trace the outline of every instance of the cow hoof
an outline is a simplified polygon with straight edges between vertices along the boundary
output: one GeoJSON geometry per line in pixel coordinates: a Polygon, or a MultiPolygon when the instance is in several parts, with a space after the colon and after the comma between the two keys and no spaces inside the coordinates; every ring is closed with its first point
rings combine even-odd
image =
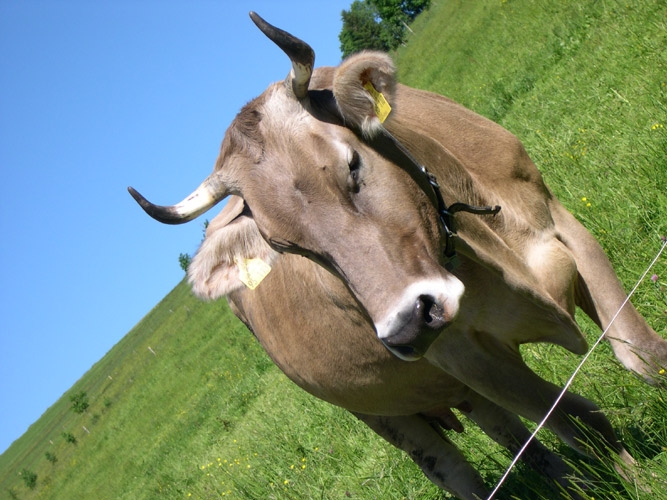
{"type": "Polygon", "coordinates": [[[627,342],[612,344],[617,357],[626,368],[650,385],[661,387],[667,387],[667,341],[657,336],[649,342],[644,342],[640,348],[627,342]]]}
{"type": "Polygon", "coordinates": [[[648,359],[643,359],[639,370],[633,370],[635,374],[645,381],[647,384],[658,387],[667,388],[667,352],[664,356],[652,356],[648,359]]]}

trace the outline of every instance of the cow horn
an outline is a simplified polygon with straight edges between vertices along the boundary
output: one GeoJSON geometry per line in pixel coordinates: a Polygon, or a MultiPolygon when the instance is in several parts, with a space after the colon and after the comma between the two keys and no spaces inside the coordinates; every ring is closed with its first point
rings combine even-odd
{"type": "Polygon", "coordinates": [[[148,215],[160,222],[167,224],[181,224],[192,220],[208,210],[227,196],[228,192],[212,174],[191,194],[178,204],[171,206],[164,206],[156,205],[150,202],[132,187],[128,187],[128,190],[132,196],[148,215]]]}
{"type": "Polygon", "coordinates": [[[291,82],[292,90],[296,98],[300,100],[306,97],[310,80],[314,65],[315,54],[313,50],[308,44],[288,33],[271,25],[254,12],[250,12],[250,16],[252,20],[261,31],[271,40],[282,49],[291,60],[293,69],[291,77],[291,82]]]}

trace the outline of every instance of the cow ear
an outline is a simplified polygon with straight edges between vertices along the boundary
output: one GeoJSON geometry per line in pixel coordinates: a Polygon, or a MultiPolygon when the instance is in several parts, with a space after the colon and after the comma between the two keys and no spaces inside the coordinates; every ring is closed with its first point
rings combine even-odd
{"type": "Polygon", "coordinates": [[[238,196],[231,196],[223,211],[209,223],[204,241],[188,267],[188,278],[195,296],[204,299],[213,300],[231,293],[243,287],[254,289],[269,272],[277,254],[263,239],[251,214],[245,210],[245,201],[238,196]]]}
{"type": "Polygon", "coordinates": [[[333,82],[333,92],[340,112],[346,124],[361,131],[364,136],[371,137],[378,133],[382,128],[382,124],[389,114],[394,101],[396,80],[394,63],[386,53],[366,51],[355,54],[347,59],[336,69],[333,82]]]}

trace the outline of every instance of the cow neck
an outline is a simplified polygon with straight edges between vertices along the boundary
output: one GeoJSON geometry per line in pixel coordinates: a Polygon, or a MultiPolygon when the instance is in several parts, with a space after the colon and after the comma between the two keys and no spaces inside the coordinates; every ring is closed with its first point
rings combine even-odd
{"type": "Polygon", "coordinates": [[[409,174],[426,194],[434,203],[437,208],[439,220],[445,236],[445,246],[444,250],[445,262],[445,268],[449,271],[454,270],[460,264],[455,248],[454,238],[456,231],[453,215],[458,212],[466,212],[477,215],[496,215],[500,210],[501,206],[473,206],[459,201],[447,206],[442,195],[440,187],[435,176],[411,154],[409,150],[386,129],[382,128],[380,133],[365,141],[378,152],[398,165],[409,174]]]}

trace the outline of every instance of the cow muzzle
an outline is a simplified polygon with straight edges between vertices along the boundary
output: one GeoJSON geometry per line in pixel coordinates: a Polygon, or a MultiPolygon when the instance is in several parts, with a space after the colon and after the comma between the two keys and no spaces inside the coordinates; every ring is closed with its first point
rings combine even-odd
{"type": "Polygon", "coordinates": [[[464,289],[463,285],[458,279],[454,278],[450,280],[416,284],[406,290],[398,306],[376,325],[377,333],[379,338],[388,350],[401,359],[408,361],[414,361],[420,359],[440,334],[455,318],[458,312],[460,299],[464,289]]]}

